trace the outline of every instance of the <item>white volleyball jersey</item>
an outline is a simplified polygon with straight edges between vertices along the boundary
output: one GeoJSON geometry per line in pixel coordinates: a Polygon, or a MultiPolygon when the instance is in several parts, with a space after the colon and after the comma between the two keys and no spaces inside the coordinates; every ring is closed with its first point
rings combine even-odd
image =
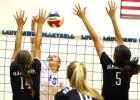
{"type": "Polygon", "coordinates": [[[62,78],[63,75],[59,72],[55,73],[52,72],[49,66],[47,61],[46,60],[42,60],[41,63],[41,72],[40,87],[40,100],[53,100],[54,98],[54,96],[56,93],[57,92],[62,89],[62,88],[66,86],[66,79],[62,78]]]}

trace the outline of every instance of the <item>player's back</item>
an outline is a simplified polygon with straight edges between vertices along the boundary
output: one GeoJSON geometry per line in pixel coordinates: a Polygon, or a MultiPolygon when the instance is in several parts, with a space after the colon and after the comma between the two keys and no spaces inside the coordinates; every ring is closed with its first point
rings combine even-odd
{"type": "Polygon", "coordinates": [[[70,87],[67,87],[65,88],[59,92],[55,95],[55,100],[96,100],[96,99],[86,95],[84,95],[78,91],[74,88],[70,87]]]}
{"type": "Polygon", "coordinates": [[[33,86],[34,92],[35,93],[33,97],[32,98],[31,92],[31,88],[28,82],[26,81],[24,76],[22,72],[20,71],[19,70],[19,69],[16,63],[15,62],[15,61],[12,62],[10,66],[10,78],[13,95],[13,100],[39,100],[39,92],[40,76],[40,71],[41,65],[39,60],[38,59],[34,59],[33,64],[32,62],[32,67],[29,71],[28,69],[28,72],[31,76],[33,82],[33,86]]]}
{"type": "Polygon", "coordinates": [[[111,64],[112,65],[108,65],[107,70],[104,71],[103,80],[104,81],[103,84],[102,94],[105,100],[128,100],[128,91],[130,86],[129,82],[130,83],[129,79],[126,83],[126,80],[125,82],[123,76],[123,72],[121,71],[119,67],[111,64]]]}
{"type": "Polygon", "coordinates": [[[103,83],[102,94],[105,100],[128,100],[128,92],[130,85],[130,80],[129,78],[125,78],[124,76],[124,72],[126,72],[121,70],[123,69],[119,68],[121,67],[117,65],[113,63],[113,62],[108,55],[104,52],[103,52],[100,59],[101,61],[102,66],[103,70],[103,83]]]}

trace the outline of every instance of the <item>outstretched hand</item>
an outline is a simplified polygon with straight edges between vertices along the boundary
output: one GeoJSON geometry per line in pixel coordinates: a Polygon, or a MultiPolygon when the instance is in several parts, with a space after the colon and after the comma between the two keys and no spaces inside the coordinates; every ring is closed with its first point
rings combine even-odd
{"type": "Polygon", "coordinates": [[[74,14],[81,18],[82,20],[85,16],[86,10],[86,8],[85,6],[83,10],[82,11],[80,4],[78,2],[77,6],[76,4],[74,9],[73,7],[74,13],[74,14]]]}
{"type": "Polygon", "coordinates": [[[37,22],[38,15],[34,16],[33,17],[32,22],[34,23],[38,23],[37,22]]]}
{"type": "Polygon", "coordinates": [[[111,17],[115,17],[115,13],[118,6],[114,1],[114,4],[111,0],[111,2],[108,2],[108,9],[106,6],[106,11],[109,16],[111,17]]]}
{"type": "Polygon", "coordinates": [[[39,15],[35,16],[34,15],[32,20],[34,23],[41,24],[43,25],[45,22],[47,18],[47,17],[46,13],[48,12],[43,9],[39,9],[39,15]]]}
{"type": "Polygon", "coordinates": [[[23,26],[26,22],[27,18],[28,17],[24,18],[25,11],[21,10],[20,10],[19,14],[16,10],[16,15],[14,15],[14,17],[17,23],[18,27],[23,27],[23,26]]]}

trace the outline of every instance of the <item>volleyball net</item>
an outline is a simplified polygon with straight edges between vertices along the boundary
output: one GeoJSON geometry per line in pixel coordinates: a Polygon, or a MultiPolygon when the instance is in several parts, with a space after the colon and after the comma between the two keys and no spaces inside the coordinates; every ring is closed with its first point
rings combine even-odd
{"type": "MultiPolygon", "coordinates": [[[[102,81],[102,68],[100,64],[99,58],[97,54],[94,46],[93,43],[88,35],[86,36],[76,36],[64,34],[56,33],[49,33],[45,34],[45,32],[43,35],[41,49],[41,60],[45,60],[50,53],[55,53],[59,55],[61,59],[61,63],[60,70],[59,70],[62,74],[62,78],[66,79],[66,69],[68,64],[72,61],[78,61],[82,62],[86,65],[87,73],[87,81],[89,86],[94,88],[98,90],[101,93],[103,79],[102,81]]],[[[10,71],[9,69],[12,55],[14,50],[15,40],[15,31],[9,32],[4,31],[0,33],[0,100],[12,100],[12,94],[10,82],[10,71]]],[[[140,74],[137,74],[132,77],[130,86],[129,95],[129,99],[132,100],[140,100],[140,74]]],[[[112,59],[113,52],[116,45],[115,38],[111,37],[100,37],[102,44],[103,42],[103,48],[112,59]]],[[[125,43],[130,49],[132,53],[132,57],[140,57],[140,48],[139,39],[135,39],[131,38],[128,39],[124,37],[125,43]]],[[[34,36],[34,33],[29,32],[25,32],[24,34],[23,32],[22,45],[22,49],[26,50],[31,51],[31,36],[34,36]]]]}

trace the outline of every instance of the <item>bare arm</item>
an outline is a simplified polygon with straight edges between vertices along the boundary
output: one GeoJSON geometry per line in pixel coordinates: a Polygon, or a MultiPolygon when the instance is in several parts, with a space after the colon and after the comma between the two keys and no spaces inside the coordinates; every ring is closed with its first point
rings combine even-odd
{"type": "Polygon", "coordinates": [[[123,40],[121,35],[121,33],[119,29],[119,27],[117,22],[117,20],[116,21],[115,12],[116,12],[117,6],[115,2],[114,3],[111,1],[111,2],[108,2],[108,8],[106,7],[106,11],[110,18],[111,19],[113,26],[114,27],[115,37],[116,37],[116,42],[117,42],[117,45],[122,45],[123,44],[123,40]],[[109,9],[108,9],[109,8],[109,9]]]}
{"type": "MultiPolygon", "coordinates": [[[[36,32],[36,28],[37,20],[38,16],[33,16],[33,19],[31,21],[31,32],[36,32]]],[[[33,52],[35,41],[35,37],[33,36],[30,37],[31,45],[31,54],[33,57],[33,52]]]]}
{"type": "Polygon", "coordinates": [[[33,57],[33,52],[35,41],[34,43],[35,39],[35,38],[31,36],[30,38],[31,44],[31,54],[33,57]]]}
{"type": "Polygon", "coordinates": [[[37,20],[38,16],[33,16],[33,18],[31,22],[31,32],[35,32],[36,28],[37,20]]]}
{"type": "Polygon", "coordinates": [[[45,22],[47,17],[46,16],[46,10],[45,12],[42,8],[42,10],[39,10],[39,16],[37,17],[33,17],[34,19],[37,23],[37,32],[36,33],[34,42],[35,42],[33,53],[33,57],[40,58],[41,51],[40,44],[41,46],[42,36],[42,31],[43,25],[45,22]]]}
{"type": "Polygon", "coordinates": [[[72,10],[74,10],[74,14],[78,16],[83,22],[89,33],[92,39],[98,55],[100,57],[101,54],[103,50],[103,48],[98,36],[97,35],[94,29],[89,22],[85,15],[86,11],[86,6],[83,10],[82,12],[81,8],[79,4],[74,6],[76,7],[72,10]]]}
{"type": "Polygon", "coordinates": [[[22,36],[23,27],[27,19],[27,16],[24,20],[24,14],[25,12],[21,10],[20,9],[20,13],[16,12],[16,17],[14,14],[14,17],[16,21],[18,27],[16,32],[15,45],[14,52],[12,58],[12,60],[14,60],[17,53],[21,50],[21,46],[22,36]]]}

